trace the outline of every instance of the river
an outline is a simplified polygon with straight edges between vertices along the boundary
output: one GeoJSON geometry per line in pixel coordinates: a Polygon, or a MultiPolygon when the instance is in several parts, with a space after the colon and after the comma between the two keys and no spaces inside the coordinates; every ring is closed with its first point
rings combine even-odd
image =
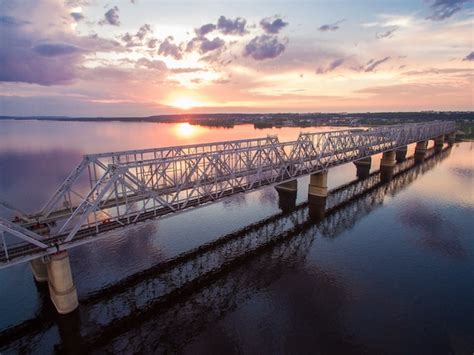
{"type": "MultiPolygon", "coordinates": [[[[474,158],[472,142],[461,142],[437,154],[432,153],[419,165],[408,157],[390,182],[382,182],[378,173],[380,155],[374,157],[370,176],[362,181],[356,179],[354,164],[346,164],[329,170],[328,184],[333,196],[343,196],[348,190],[352,195],[333,202],[325,217],[317,220],[308,217],[308,176],[299,178],[296,207],[283,210],[277,191],[270,186],[171,217],[144,223],[70,250],[71,266],[80,301],[80,308],[69,316],[57,316],[48,297],[47,286],[35,284],[28,262],[0,270],[0,354],[65,352],[130,353],[135,352],[158,353],[174,352],[196,354],[224,353],[417,354],[472,354],[474,347],[474,158]]],[[[211,128],[180,123],[66,122],[0,120],[0,198],[28,212],[38,210],[80,160],[83,154],[279,135],[281,141],[295,139],[301,131],[310,132],[328,130],[332,127],[255,129],[252,125],[239,125],[232,128],[211,128]]],[[[411,144],[407,157],[413,156],[414,148],[411,144]]]]}

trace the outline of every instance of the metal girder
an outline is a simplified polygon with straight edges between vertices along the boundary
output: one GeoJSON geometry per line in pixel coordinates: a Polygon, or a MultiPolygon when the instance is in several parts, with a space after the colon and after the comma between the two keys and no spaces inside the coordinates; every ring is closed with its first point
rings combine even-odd
{"type": "MultiPolygon", "coordinates": [[[[289,180],[307,174],[329,169],[333,166],[365,158],[371,155],[391,150],[455,131],[454,122],[433,122],[429,123],[377,127],[366,129],[345,130],[315,133],[301,133],[296,141],[280,142],[276,136],[270,136],[265,138],[130,151],[87,155],[68,177],[39,214],[27,217],[38,222],[56,224],[49,238],[58,244],[70,243],[78,234],[82,236],[101,233],[108,230],[140,221],[212,202],[230,195],[289,180]],[[79,184],[81,174],[86,172],[89,184],[79,184]],[[66,201],[65,208],[56,207],[61,200],[66,201]]],[[[30,225],[23,223],[26,228],[30,225]]]]}

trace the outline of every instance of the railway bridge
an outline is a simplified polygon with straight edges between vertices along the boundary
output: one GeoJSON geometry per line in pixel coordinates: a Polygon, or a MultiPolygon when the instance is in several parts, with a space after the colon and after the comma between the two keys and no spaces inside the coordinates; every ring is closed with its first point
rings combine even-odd
{"type": "Polygon", "coordinates": [[[426,154],[428,140],[435,140],[435,150],[441,150],[445,141],[453,145],[455,128],[454,122],[432,122],[360,129],[342,130],[318,133],[301,133],[295,141],[280,142],[276,136],[254,139],[86,155],[39,212],[28,214],[3,202],[3,207],[16,215],[15,219],[0,218],[0,234],[2,245],[0,252],[0,268],[31,260],[34,277],[39,282],[48,281],[51,298],[59,313],[70,313],[78,306],[77,295],[70,268],[67,250],[78,245],[106,237],[115,229],[122,228],[150,219],[168,216],[217,201],[233,195],[272,185],[276,187],[282,200],[294,200],[297,189],[297,177],[310,174],[308,200],[314,215],[324,216],[328,197],[327,172],[331,167],[350,162],[356,165],[358,178],[369,175],[372,154],[383,153],[380,168],[382,179],[388,181],[393,176],[396,163],[405,160],[407,145],[416,143],[414,161],[421,162],[426,154]]]}

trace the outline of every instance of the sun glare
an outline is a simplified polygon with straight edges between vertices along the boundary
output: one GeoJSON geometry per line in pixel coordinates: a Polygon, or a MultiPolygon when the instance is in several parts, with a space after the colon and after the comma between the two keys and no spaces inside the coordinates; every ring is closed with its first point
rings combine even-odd
{"type": "Polygon", "coordinates": [[[199,106],[199,103],[194,100],[193,98],[185,96],[184,96],[176,98],[172,101],[171,105],[177,108],[184,110],[188,110],[197,106],[199,106]]]}
{"type": "Polygon", "coordinates": [[[185,138],[189,138],[195,135],[196,133],[196,127],[186,122],[187,123],[182,123],[178,124],[176,128],[176,132],[179,137],[185,138]]]}

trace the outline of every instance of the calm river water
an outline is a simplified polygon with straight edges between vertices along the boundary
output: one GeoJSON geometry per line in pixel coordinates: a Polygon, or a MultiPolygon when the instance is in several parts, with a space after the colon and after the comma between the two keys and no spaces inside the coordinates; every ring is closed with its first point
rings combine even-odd
{"type": "MultiPolygon", "coordinates": [[[[329,187],[335,196],[347,196],[333,203],[323,219],[308,219],[307,193],[308,177],[298,179],[297,208],[289,209],[283,206],[275,189],[268,187],[165,219],[145,223],[70,251],[71,266],[80,301],[80,309],[68,316],[56,316],[44,286],[35,283],[28,263],[0,270],[0,353],[140,353],[154,353],[227,354],[231,353],[260,354],[300,353],[323,354],[472,354],[474,350],[474,158],[472,143],[465,142],[428,157],[419,165],[408,157],[390,182],[381,182],[378,171],[380,156],[374,158],[370,177],[357,182],[353,163],[329,170],[329,187]]],[[[38,210],[80,160],[82,154],[277,135],[282,141],[296,138],[299,132],[319,130],[294,128],[256,130],[248,124],[229,129],[200,127],[184,124],[0,121],[0,199],[28,211],[38,210]]],[[[409,146],[408,156],[413,155],[414,146],[409,146]]]]}

